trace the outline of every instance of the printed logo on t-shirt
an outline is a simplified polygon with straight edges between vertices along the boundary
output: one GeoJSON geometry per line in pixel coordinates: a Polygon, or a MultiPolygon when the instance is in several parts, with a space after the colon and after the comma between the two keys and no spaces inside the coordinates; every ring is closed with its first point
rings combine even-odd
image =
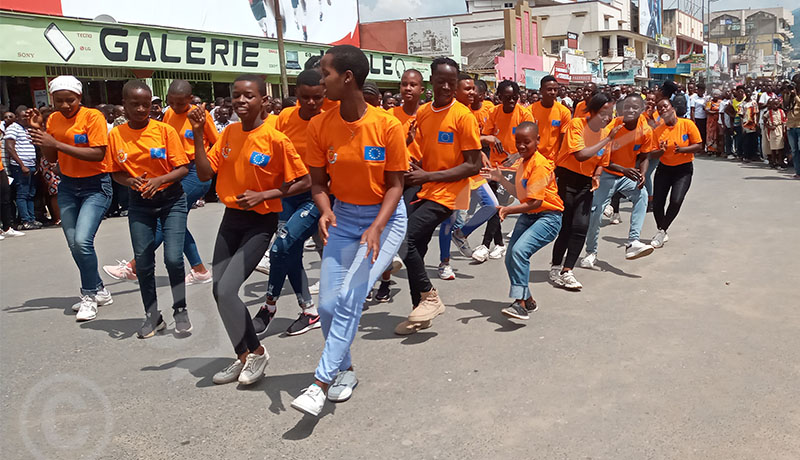
{"type": "Polygon", "coordinates": [[[522,179],[521,182],[522,187],[526,189],[527,189],[528,181],[528,179],[522,179]]]}
{"type": "Polygon", "coordinates": [[[385,147],[371,146],[365,146],[364,151],[364,159],[367,161],[385,161],[385,155],[386,151],[385,147]]]}
{"type": "Polygon", "coordinates": [[[438,143],[447,144],[453,144],[454,142],[454,133],[452,132],[439,131],[438,134],[438,143]]]}
{"type": "Polygon", "coordinates": [[[119,149],[116,155],[119,163],[123,163],[127,160],[128,156],[127,152],[123,151],[125,150],[119,149]]]}
{"type": "Polygon", "coordinates": [[[634,144],[634,148],[633,149],[634,151],[638,151],[641,147],[641,145],[639,144],[634,144]]]}
{"type": "Polygon", "coordinates": [[[559,120],[551,120],[551,126],[556,127],[560,127],[561,125],[561,121],[559,120]]]}
{"type": "Polygon", "coordinates": [[[249,160],[251,164],[261,167],[265,167],[269,162],[271,158],[269,155],[255,151],[253,151],[250,156],[249,160]]]}
{"type": "Polygon", "coordinates": [[[604,153],[605,149],[603,148],[604,149],[600,149],[597,154],[598,157],[602,157],[604,153]]]}
{"type": "Polygon", "coordinates": [[[151,148],[150,151],[150,155],[152,159],[166,159],[166,150],[163,146],[162,148],[151,148]]]}
{"type": "Polygon", "coordinates": [[[513,127],[512,130],[512,135],[515,135],[516,133],[516,131],[517,127],[513,127]]]}
{"type": "Polygon", "coordinates": [[[329,163],[329,164],[333,164],[337,161],[338,155],[335,151],[334,147],[330,146],[328,149],[327,155],[327,159],[329,163]]]}
{"type": "Polygon", "coordinates": [[[192,130],[191,129],[187,129],[184,134],[184,137],[187,139],[192,140],[194,139],[194,135],[192,130]]]}
{"type": "Polygon", "coordinates": [[[89,144],[88,135],[84,133],[82,134],[75,134],[74,137],[74,145],[89,144]]]}
{"type": "Polygon", "coordinates": [[[683,134],[682,136],[682,140],[684,141],[688,141],[689,137],[688,134],[683,134]]]}

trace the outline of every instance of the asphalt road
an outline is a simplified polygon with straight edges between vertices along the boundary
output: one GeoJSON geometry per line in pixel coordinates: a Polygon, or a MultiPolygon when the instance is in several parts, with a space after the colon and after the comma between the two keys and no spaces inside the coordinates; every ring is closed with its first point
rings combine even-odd
{"type": "MultiPolygon", "coordinates": [[[[474,266],[454,253],[455,281],[433,281],[448,307],[431,329],[406,338],[394,336],[393,328],[410,310],[406,279],[398,277],[391,303],[369,306],[352,349],[360,383],[349,403],[328,404],[319,420],[300,415],[289,404],[311,380],[323,343],[319,329],[295,338],[280,335],[300,311],[288,291],[280,301],[276,325],[265,342],[271,357],[266,379],[248,388],[212,385],[211,376],[231,361],[232,349],[218,316],[209,284],[187,288],[194,333],[189,338],[175,338],[169,313],[167,333],[145,341],[135,337],[143,312],[137,284],[107,279],[115,304],[101,308],[97,320],[77,324],[69,307],[77,300],[78,274],[59,229],[45,229],[0,242],[2,396],[1,455],[4,459],[250,458],[594,459],[800,459],[800,313],[798,297],[800,182],[760,166],[699,159],[690,193],[664,248],[637,262],[623,259],[631,204],[623,202],[623,224],[601,228],[600,269],[575,271],[585,288],[580,294],[557,289],[546,283],[551,246],[534,256],[531,277],[540,309],[526,322],[507,320],[499,311],[508,304],[506,272],[500,260],[474,266]]],[[[102,263],[131,256],[126,219],[103,221],[96,242],[102,263]]],[[[190,214],[189,225],[208,261],[223,207],[211,204],[190,214]]],[[[266,290],[266,276],[255,272],[241,292],[252,309],[258,308],[266,290]]],[[[169,292],[163,264],[158,271],[162,310],[169,310],[169,292]]],[[[434,278],[439,246],[434,237],[427,260],[434,278]]],[[[306,252],[312,279],[319,277],[317,253],[306,252]]],[[[652,215],[647,216],[643,236],[656,233],[652,215]]]]}

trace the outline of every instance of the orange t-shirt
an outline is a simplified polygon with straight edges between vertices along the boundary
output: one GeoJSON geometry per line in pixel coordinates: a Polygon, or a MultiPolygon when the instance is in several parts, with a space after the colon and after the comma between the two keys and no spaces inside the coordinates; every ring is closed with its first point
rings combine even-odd
{"type": "Polygon", "coordinates": [[[555,162],[557,166],[563,167],[579,174],[589,177],[593,176],[594,172],[598,165],[607,166],[610,160],[610,150],[607,146],[602,149],[593,157],[580,163],[575,157],[573,153],[581,150],[588,146],[592,146],[597,144],[603,139],[608,136],[609,128],[605,127],[598,132],[593,131],[588,125],[588,120],[584,117],[578,118],[573,118],[567,125],[559,154],[555,162]]]}
{"type": "Polygon", "coordinates": [[[311,120],[303,120],[299,114],[299,106],[295,106],[283,110],[277,118],[275,128],[287,136],[291,141],[295,149],[305,164],[308,139],[308,126],[311,120]]]}
{"type": "MultiPolygon", "coordinates": [[[[288,137],[265,123],[248,132],[243,131],[241,123],[234,123],[224,129],[219,140],[207,155],[212,168],[217,174],[216,192],[219,198],[229,208],[240,209],[236,202],[236,198],[247,190],[264,191],[279,188],[283,185],[309,173],[288,137]]],[[[281,199],[272,199],[265,201],[250,209],[260,214],[264,214],[282,211],[281,199]]]]}
{"type": "MultiPolygon", "coordinates": [[[[114,127],[108,134],[108,152],[113,161],[112,171],[125,171],[132,177],[138,177],[146,173],[148,178],[155,178],[169,173],[178,167],[189,163],[178,133],[171,126],[159,121],[150,119],[146,127],[137,130],[130,128],[128,123],[114,127]]],[[[172,184],[166,183],[158,189],[164,189],[172,184]]]]}
{"type": "Polygon", "coordinates": [[[495,107],[495,104],[490,101],[486,100],[484,100],[483,102],[482,100],[482,104],[485,109],[491,109],[495,107]]]}
{"type": "Polygon", "coordinates": [[[683,118],[678,118],[677,122],[674,126],[670,126],[663,124],[656,128],[657,139],[656,143],[658,144],[662,141],[667,141],[667,147],[660,159],[660,162],[668,166],[675,166],[693,161],[695,155],[691,153],[675,153],[676,147],[687,147],[694,144],[703,142],[697,126],[691,120],[683,118]]]}
{"type": "MultiPolygon", "coordinates": [[[[434,108],[432,103],[420,108],[417,114],[417,136],[422,152],[422,169],[429,172],[446,170],[455,167],[464,162],[463,151],[480,150],[481,145],[477,121],[470,109],[454,99],[448,107],[434,108]]],[[[420,199],[425,199],[436,202],[451,209],[459,209],[469,206],[469,177],[455,182],[430,182],[423,184],[417,195],[420,199]]]]}
{"type": "MultiPolygon", "coordinates": [[[[611,153],[610,162],[626,168],[635,168],[637,158],[640,154],[649,152],[657,149],[657,145],[654,140],[653,130],[649,126],[646,119],[640,118],[637,122],[636,128],[632,131],[627,130],[624,125],[621,117],[617,117],[608,127],[612,129],[618,125],[622,125],[622,127],[615,137],[611,144],[611,153]]],[[[605,168],[606,173],[621,176],[624,174],[605,168]]]]}
{"type": "MultiPolygon", "coordinates": [[[[487,107],[486,102],[488,101],[483,101],[481,108],[474,110],[469,106],[470,110],[477,120],[479,129],[482,133],[483,128],[487,122],[492,109],[494,105],[490,103],[487,107]]],[[[479,174],[470,177],[470,189],[474,190],[489,181],[479,174]]]]}
{"type": "MultiPolygon", "coordinates": [[[[416,120],[416,115],[407,115],[402,106],[398,106],[389,110],[389,113],[399,120],[403,127],[403,131],[407,134],[412,121],[416,120]]],[[[413,142],[407,146],[410,156],[413,161],[418,162],[421,160],[421,153],[419,145],[416,139],[413,142]]]]}
{"type": "Polygon", "coordinates": [[[277,124],[277,120],[279,116],[280,115],[275,115],[271,112],[265,120],[264,118],[264,122],[270,126],[274,128],[277,124]]]}
{"type": "Polygon", "coordinates": [[[574,117],[581,117],[585,115],[586,115],[586,101],[584,100],[580,100],[576,106],[575,105],[574,117]]]}
{"type": "MultiPolygon", "coordinates": [[[[165,110],[162,121],[173,127],[178,132],[187,155],[190,161],[194,161],[195,155],[194,136],[191,124],[188,118],[188,113],[197,106],[191,105],[185,113],[177,114],[170,106],[165,110]]],[[[216,128],[214,121],[209,112],[206,112],[204,129],[203,134],[204,145],[206,150],[217,141],[219,134],[216,128]]]]}
{"type": "Polygon", "coordinates": [[[552,107],[548,108],[544,107],[541,101],[536,101],[530,108],[534,120],[538,126],[539,138],[539,142],[537,150],[548,159],[554,159],[558,152],[559,146],[557,145],[558,138],[572,118],[569,109],[560,103],[555,101],[552,107]]]}
{"type": "Polygon", "coordinates": [[[504,113],[502,104],[495,107],[492,111],[482,131],[483,135],[493,135],[499,139],[506,154],[501,154],[492,145],[489,159],[492,166],[497,166],[507,159],[507,156],[517,152],[515,134],[517,125],[525,121],[534,121],[530,111],[529,111],[517,103],[511,113],[504,113]]]}
{"type": "Polygon", "coordinates": [[[384,110],[369,105],[362,118],[352,123],[343,120],[338,109],[323,113],[313,118],[309,124],[309,134],[306,160],[310,167],[325,168],[330,179],[330,191],[338,200],[355,205],[374,205],[382,203],[386,191],[385,171],[407,171],[409,167],[408,150],[405,143],[406,135],[400,122],[384,110]]]}
{"type": "Polygon", "coordinates": [[[564,211],[563,202],[558,194],[554,171],[556,165],[537,151],[532,157],[520,163],[516,176],[516,192],[518,200],[522,203],[534,200],[541,200],[543,205],[527,213],[537,213],[545,211],[564,211]]]}
{"type": "Polygon", "coordinates": [[[322,108],[323,111],[328,111],[339,108],[340,102],[341,101],[335,101],[331,100],[326,97],[326,98],[323,99],[322,108]]]}
{"type": "MultiPolygon", "coordinates": [[[[100,111],[81,106],[75,116],[69,119],[66,118],[58,111],[52,113],[47,122],[46,131],[58,141],[77,147],[104,147],[108,145],[107,132],[108,134],[107,122],[104,116],[100,111]]],[[[111,160],[107,149],[105,159],[97,162],[82,160],[58,151],[58,162],[62,174],[69,177],[77,178],[88,177],[109,172],[111,160]]]]}

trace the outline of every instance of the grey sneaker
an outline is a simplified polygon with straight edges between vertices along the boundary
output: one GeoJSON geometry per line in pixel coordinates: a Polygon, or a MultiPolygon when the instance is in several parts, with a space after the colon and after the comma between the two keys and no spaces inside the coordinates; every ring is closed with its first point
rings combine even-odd
{"type": "Polygon", "coordinates": [[[502,314],[514,318],[522,320],[527,320],[530,318],[529,311],[526,307],[525,303],[518,300],[515,300],[511,305],[501,310],[502,314]]]}
{"type": "Polygon", "coordinates": [[[104,306],[113,304],[113,299],[110,292],[105,288],[97,291],[95,295],[95,300],[98,306],[104,306]]]}
{"type": "Polygon", "coordinates": [[[188,312],[184,307],[174,312],[173,318],[175,322],[175,332],[181,334],[185,334],[191,332],[192,328],[192,325],[189,319],[188,312]]]}
{"type": "Polygon", "coordinates": [[[213,383],[218,384],[224,384],[231,383],[237,381],[245,364],[238,359],[236,359],[233,363],[224,369],[218,372],[214,375],[212,379],[213,383]]]}
{"type": "Polygon", "coordinates": [[[76,321],[81,322],[85,321],[89,321],[96,318],[97,312],[97,304],[92,296],[86,295],[81,297],[81,302],[80,302],[76,317],[76,321]]]}
{"type": "Polygon", "coordinates": [[[243,368],[238,377],[238,382],[243,385],[249,385],[255,383],[263,377],[265,369],[268,363],[269,356],[266,350],[265,350],[263,355],[251,353],[247,355],[243,368]]]}
{"type": "Polygon", "coordinates": [[[143,339],[153,337],[157,332],[166,329],[166,325],[159,310],[155,312],[147,314],[143,323],[138,333],[138,338],[143,339]]]}
{"type": "Polygon", "coordinates": [[[343,402],[348,400],[352,395],[353,389],[357,386],[359,382],[354,371],[352,370],[346,370],[338,373],[335,379],[328,389],[327,399],[332,402],[343,402]]]}

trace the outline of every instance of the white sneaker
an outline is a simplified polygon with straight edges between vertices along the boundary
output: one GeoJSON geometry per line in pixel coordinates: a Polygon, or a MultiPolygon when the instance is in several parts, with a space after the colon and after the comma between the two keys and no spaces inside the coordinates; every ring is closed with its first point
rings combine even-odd
{"type": "Polygon", "coordinates": [[[559,275],[561,276],[556,280],[555,284],[560,287],[570,290],[579,290],[583,287],[581,283],[577,281],[571,269],[559,275]]]}
{"type": "Polygon", "coordinates": [[[629,243],[626,247],[626,259],[631,260],[637,259],[651,254],[654,250],[653,246],[643,243],[638,240],[636,240],[629,243]]]}
{"type": "Polygon", "coordinates": [[[97,304],[93,298],[88,295],[84,295],[86,296],[81,296],[81,300],[78,311],[76,317],[76,321],[80,322],[87,321],[91,320],[96,318],[97,312],[97,304]]]}
{"type": "Polygon", "coordinates": [[[316,243],[313,238],[310,238],[304,242],[304,249],[309,250],[316,250],[317,248],[316,243]]]}
{"type": "Polygon", "coordinates": [[[1,232],[0,235],[0,241],[4,240],[5,238],[1,232]]]}
{"type": "Polygon", "coordinates": [[[94,299],[98,306],[104,306],[113,304],[113,299],[110,292],[106,288],[102,288],[104,289],[98,291],[95,295],[94,299]]]}
{"type": "Polygon", "coordinates": [[[506,252],[506,248],[503,244],[503,246],[495,246],[495,247],[490,253],[488,257],[491,259],[501,259],[505,256],[506,252]]]}
{"type": "Polygon", "coordinates": [[[262,378],[269,359],[269,355],[265,349],[264,354],[260,355],[253,353],[249,353],[246,358],[244,365],[238,377],[238,382],[243,385],[249,385],[256,382],[262,378]]]}
{"type": "Polygon", "coordinates": [[[8,228],[10,229],[6,231],[1,234],[5,237],[12,237],[25,236],[25,233],[14,229],[15,228],[8,228]]]}
{"type": "Polygon", "coordinates": [[[397,255],[394,255],[390,267],[390,274],[393,274],[399,271],[403,268],[403,262],[401,258],[397,255]]]}
{"type": "Polygon", "coordinates": [[[613,213],[611,217],[610,223],[615,225],[621,223],[621,218],[619,213],[613,213]]]}
{"type": "Polygon", "coordinates": [[[488,248],[484,245],[480,245],[474,249],[471,256],[473,260],[481,263],[485,262],[488,258],[490,253],[488,248]]]}
{"type": "Polygon", "coordinates": [[[661,248],[669,239],[669,238],[665,230],[659,230],[657,234],[653,237],[651,243],[650,243],[653,248],[661,248]]]}
{"type": "Polygon", "coordinates": [[[610,219],[612,216],[613,212],[613,208],[611,205],[607,205],[604,209],[603,212],[603,216],[608,219],[610,219]]]}
{"type": "Polygon", "coordinates": [[[212,282],[212,272],[209,268],[205,273],[201,273],[191,269],[189,273],[186,275],[185,282],[186,286],[201,284],[206,284],[212,282]]]}
{"type": "Polygon", "coordinates": [[[320,288],[320,282],[318,281],[313,284],[309,286],[309,290],[310,294],[314,295],[319,294],[320,288]]]}
{"type": "Polygon", "coordinates": [[[453,270],[451,266],[443,263],[438,266],[438,270],[439,278],[443,280],[453,280],[456,278],[453,270]]]}
{"type": "Polygon", "coordinates": [[[734,160],[738,158],[735,155],[731,154],[730,153],[727,157],[728,160],[734,160]]]}
{"type": "Polygon", "coordinates": [[[589,269],[593,269],[595,264],[597,260],[597,254],[595,253],[587,253],[587,254],[580,262],[580,266],[583,268],[589,269]]]}
{"type": "Polygon", "coordinates": [[[269,274],[270,262],[269,256],[269,252],[266,252],[259,263],[255,269],[257,271],[264,274],[269,274]]]}
{"type": "Polygon", "coordinates": [[[303,390],[303,393],[292,401],[291,407],[299,411],[315,417],[317,417],[321,411],[325,403],[326,397],[322,389],[317,384],[313,384],[303,390]]]}
{"type": "Polygon", "coordinates": [[[549,272],[549,277],[550,281],[555,281],[560,277],[561,271],[563,267],[559,265],[552,265],[549,272]]]}

